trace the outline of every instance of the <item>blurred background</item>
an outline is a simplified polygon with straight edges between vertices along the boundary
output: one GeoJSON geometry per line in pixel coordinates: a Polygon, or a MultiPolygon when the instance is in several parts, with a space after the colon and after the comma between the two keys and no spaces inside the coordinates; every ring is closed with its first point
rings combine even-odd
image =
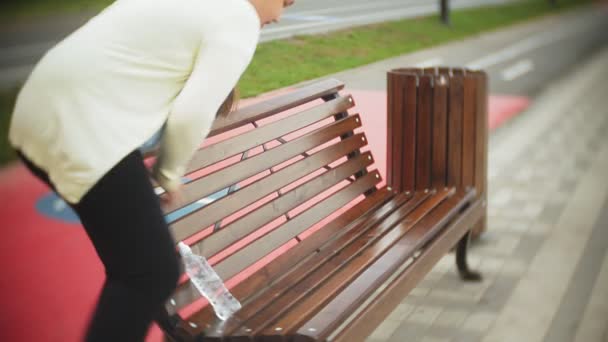
{"type": "MultiPolygon", "coordinates": [[[[488,229],[473,243],[471,263],[486,276],[481,284],[464,284],[458,281],[451,259],[444,259],[368,340],[373,341],[563,341],[608,342],[608,165],[608,48],[608,2],[589,0],[296,0],[279,23],[265,27],[254,60],[239,83],[245,106],[254,96],[265,98],[306,81],[327,77],[340,78],[354,95],[365,123],[386,115],[386,72],[392,68],[450,66],[485,70],[490,75],[490,144],[488,229]]],[[[0,3],[0,228],[4,238],[0,248],[0,302],[0,341],[77,341],[103,278],[101,267],[75,216],[62,201],[36,181],[17,163],[6,137],[17,92],[38,60],[52,47],[114,1],[108,0],[19,0],[0,3]]],[[[374,126],[370,144],[380,164],[385,163],[385,126],[374,126]]],[[[148,341],[160,341],[160,333],[155,327],[148,341]]]]}

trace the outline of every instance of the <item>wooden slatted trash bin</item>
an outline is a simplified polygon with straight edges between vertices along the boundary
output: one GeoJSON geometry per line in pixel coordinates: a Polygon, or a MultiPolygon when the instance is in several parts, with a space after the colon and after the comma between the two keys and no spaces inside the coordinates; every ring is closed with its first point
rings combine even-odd
{"type": "MultiPolygon", "coordinates": [[[[488,122],[488,78],[485,72],[459,68],[438,67],[425,69],[413,68],[392,69],[388,74],[388,139],[387,143],[388,155],[404,157],[388,159],[388,184],[394,184],[397,190],[410,190],[428,187],[431,182],[436,185],[443,183],[460,187],[474,187],[484,206],[487,202],[488,122]],[[434,170],[432,181],[424,177],[425,167],[434,170]],[[444,154],[447,154],[447,168],[440,166],[444,154]]],[[[472,230],[472,235],[474,239],[487,229],[487,218],[485,214],[472,230]]]]}

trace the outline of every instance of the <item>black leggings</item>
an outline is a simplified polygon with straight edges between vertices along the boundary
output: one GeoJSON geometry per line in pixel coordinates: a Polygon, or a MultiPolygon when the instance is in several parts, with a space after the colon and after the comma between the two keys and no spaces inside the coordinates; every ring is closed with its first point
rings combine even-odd
{"type": "MultiPolygon", "coordinates": [[[[152,321],[160,317],[164,303],[175,289],[180,275],[179,259],[175,249],[175,244],[161,210],[160,203],[151,183],[140,151],[134,151],[122,160],[110,171],[76,204],[69,204],[77,213],[105,268],[106,279],[96,307],[87,330],[85,342],[114,342],[118,341],[133,342],[143,341],[152,321]]],[[[35,166],[22,153],[17,154],[34,174],[53,189],[47,174],[35,166]]]]}

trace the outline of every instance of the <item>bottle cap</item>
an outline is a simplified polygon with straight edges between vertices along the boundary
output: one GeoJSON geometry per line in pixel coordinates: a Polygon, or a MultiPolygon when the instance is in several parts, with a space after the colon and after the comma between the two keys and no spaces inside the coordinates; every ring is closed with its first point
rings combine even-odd
{"type": "Polygon", "coordinates": [[[192,253],[191,248],[187,245],[184,243],[180,241],[178,244],[178,249],[181,255],[186,255],[184,254],[192,253]]]}

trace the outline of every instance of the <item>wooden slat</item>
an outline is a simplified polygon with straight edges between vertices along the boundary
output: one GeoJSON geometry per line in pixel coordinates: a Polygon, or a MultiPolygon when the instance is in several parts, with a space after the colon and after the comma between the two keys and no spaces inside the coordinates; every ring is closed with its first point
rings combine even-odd
{"type": "MultiPolygon", "coordinates": [[[[410,197],[403,194],[396,196],[385,187],[384,187],[357,204],[319,230],[314,233],[258,271],[231,289],[231,293],[244,304],[245,304],[265,289],[289,274],[299,264],[314,255],[315,251],[328,242],[350,232],[358,227],[367,223],[369,219],[391,212],[410,197]]],[[[196,328],[189,326],[190,332],[193,336],[201,332],[206,322],[211,322],[215,320],[215,316],[211,308],[208,306],[187,319],[197,324],[196,328]]],[[[209,336],[230,321],[222,322],[216,321],[219,325],[210,328],[205,334],[209,336]]]]}
{"type": "Polygon", "coordinates": [[[484,84],[485,84],[483,75],[479,73],[476,73],[468,77],[474,77],[476,85],[475,100],[475,123],[476,121],[475,130],[475,172],[474,170],[475,177],[474,184],[480,196],[485,192],[484,185],[485,148],[486,144],[485,132],[487,129],[485,123],[485,118],[483,104],[484,84]]]}
{"type": "Polygon", "coordinates": [[[416,164],[417,142],[417,124],[418,98],[419,94],[418,85],[418,80],[416,76],[405,76],[403,94],[404,103],[403,108],[404,109],[402,123],[403,127],[402,138],[398,143],[402,145],[403,156],[400,161],[404,164],[401,167],[403,181],[402,179],[403,190],[408,191],[414,191],[416,182],[416,164]]]}
{"type": "Polygon", "coordinates": [[[437,75],[444,75],[448,77],[452,76],[452,68],[448,67],[438,67],[437,70],[437,75]]]}
{"type": "Polygon", "coordinates": [[[263,336],[292,334],[307,321],[318,312],[342,290],[358,277],[370,266],[414,227],[421,220],[430,212],[452,194],[453,190],[442,190],[429,198],[407,216],[381,222],[372,231],[361,238],[337,255],[335,259],[327,263],[307,279],[291,290],[292,296],[284,296],[273,300],[273,306],[279,310],[269,319],[258,319],[259,315],[253,320],[246,323],[250,327],[255,326],[254,331],[263,336]],[[282,328],[278,333],[275,328],[282,328]],[[258,326],[263,326],[264,330],[259,329],[258,326]],[[281,302],[284,297],[286,302],[281,302]]]}
{"type": "Polygon", "coordinates": [[[403,107],[403,84],[402,86],[403,79],[400,75],[389,72],[387,75],[387,88],[388,92],[387,101],[387,167],[387,184],[390,184],[395,191],[400,192],[403,190],[402,177],[403,179],[402,161],[403,155],[401,142],[403,134],[402,124],[403,112],[402,105],[403,107]]]}
{"type": "Polygon", "coordinates": [[[463,140],[463,123],[464,89],[463,91],[464,83],[463,76],[456,75],[450,78],[449,96],[448,143],[448,164],[447,185],[450,186],[460,187],[462,184],[462,162],[463,140]]]}
{"type": "Polygon", "coordinates": [[[442,75],[435,78],[435,83],[433,97],[433,123],[432,166],[432,186],[435,188],[442,188],[446,186],[447,166],[447,111],[448,77],[442,75]]]}
{"type": "MultiPolygon", "coordinates": [[[[487,202],[487,185],[488,153],[488,131],[489,133],[488,120],[487,103],[488,99],[487,86],[487,74],[484,72],[477,72],[475,75],[477,79],[477,119],[476,117],[477,125],[476,157],[475,184],[479,197],[483,201],[484,207],[487,202]]],[[[473,230],[474,234],[478,235],[482,232],[486,230],[487,222],[487,216],[484,214],[477,226],[473,230]]]]}
{"type": "Polygon", "coordinates": [[[353,200],[357,197],[373,187],[380,182],[380,176],[377,170],[375,170],[335,193],[330,197],[316,204],[312,207],[266,235],[263,239],[259,239],[227,258],[216,266],[216,272],[224,279],[228,279],[235,275],[241,270],[251,265],[262,257],[268,254],[284,244],[313,225],[353,200]]]}
{"type": "Polygon", "coordinates": [[[339,121],[330,124],[324,127],[261,154],[235,164],[199,179],[193,181],[184,186],[183,193],[183,201],[164,208],[165,214],[190,204],[207,196],[266,170],[273,166],[277,165],[336,138],[361,126],[361,121],[358,115],[354,115],[339,121]]]}
{"type": "Polygon", "coordinates": [[[476,82],[475,78],[467,75],[464,79],[464,94],[463,117],[463,153],[462,176],[462,186],[466,188],[474,186],[475,174],[475,161],[476,129],[476,82]]]}
{"type": "MultiPolygon", "coordinates": [[[[399,303],[401,298],[405,297],[433,267],[459,240],[468,230],[472,223],[479,218],[482,210],[479,202],[475,202],[439,235],[431,243],[414,262],[414,265],[409,267],[384,289],[380,296],[361,312],[357,316],[349,325],[349,329],[334,337],[330,335],[332,340],[338,342],[349,342],[361,336],[368,336],[374,329],[399,303]]],[[[394,254],[406,253],[410,246],[406,240],[396,246],[403,251],[394,250],[394,254]]],[[[386,257],[385,262],[389,262],[390,255],[386,257]]],[[[360,277],[361,281],[369,278],[360,277]]],[[[326,331],[332,334],[333,331],[326,331]]]]}
{"type": "Polygon", "coordinates": [[[388,73],[389,82],[388,87],[388,99],[389,103],[388,112],[387,141],[387,182],[397,191],[413,191],[415,187],[416,174],[417,118],[418,92],[418,78],[415,72],[405,72],[406,69],[397,69],[388,73]]]}
{"type": "MultiPolygon", "coordinates": [[[[172,223],[171,228],[175,238],[179,241],[238,211],[303,177],[329,164],[366,145],[366,141],[363,141],[361,135],[352,137],[330,146],[312,155],[286,167],[262,179],[239,190],[234,194],[220,199],[172,223]]],[[[207,252],[215,254],[219,247],[215,242],[205,243],[203,249],[207,252]]],[[[365,154],[370,163],[374,161],[370,154],[365,154]]]]}
{"type": "Polygon", "coordinates": [[[354,106],[354,101],[350,95],[335,99],[269,124],[225,140],[197,151],[189,165],[186,174],[203,168],[278,138],[344,111],[354,106]]]}
{"type": "Polygon", "coordinates": [[[232,113],[225,118],[218,118],[213,125],[209,136],[214,136],[244,125],[270,116],[325,96],[336,93],[344,87],[343,82],[333,79],[329,79],[308,85],[287,94],[279,96],[263,102],[248,106],[232,113]]]}
{"type": "MultiPolygon", "coordinates": [[[[458,212],[472,197],[458,193],[439,204],[430,214],[426,215],[404,235],[363,273],[320,311],[304,324],[286,333],[293,335],[301,335],[299,340],[304,341],[305,336],[311,339],[325,340],[339,328],[349,316],[353,315],[360,306],[365,306],[365,302],[373,296],[375,291],[400,269],[404,266],[411,257],[422,248],[430,241],[447,230],[445,228],[455,216],[459,217],[458,212]]],[[[415,283],[419,282],[426,272],[410,275],[415,278],[415,283]]],[[[395,307],[404,298],[402,297],[394,303],[395,307]]],[[[368,323],[358,323],[366,325],[368,323]]]]}
{"type": "MultiPolygon", "coordinates": [[[[398,221],[420,205],[426,198],[428,194],[421,194],[403,203],[392,211],[387,210],[381,215],[374,215],[376,219],[370,220],[348,233],[318,249],[317,253],[297,267],[291,274],[275,284],[239,312],[238,319],[245,322],[245,326],[258,326],[250,332],[241,329],[235,332],[235,330],[243,324],[233,324],[225,329],[225,333],[232,335],[255,335],[263,326],[262,321],[271,321],[287,311],[289,307],[305,296],[311,284],[314,278],[329,277],[333,271],[329,265],[335,265],[337,260],[351,255],[351,250],[358,250],[356,246],[367,237],[377,233],[377,229],[373,228],[380,222],[387,220],[398,221]]],[[[410,196],[402,198],[408,200],[410,196]]]]}
{"type": "Polygon", "coordinates": [[[417,140],[416,147],[416,190],[424,190],[431,188],[431,172],[432,150],[432,96],[433,92],[432,77],[427,75],[419,77],[418,93],[417,124],[416,136],[417,140]]]}
{"type": "MultiPolygon", "coordinates": [[[[396,75],[395,75],[389,71],[387,74],[387,125],[386,156],[390,156],[394,157],[395,155],[394,151],[396,147],[394,141],[394,134],[393,130],[394,124],[394,109],[396,104],[393,92],[395,88],[394,84],[396,83],[397,79],[396,75]]],[[[395,179],[395,175],[400,173],[395,171],[396,167],[390,157],[387,157],[386,167],[387,165],[386,179],[388,184],[397,191],[401,191],[402,188],[400,182],[400,178],[395,179]]]]}
{"type": "MultiPolygon", "coordinates": [[[[202,251],[202,255],[208,258],[223,250],[247,236],[266,224],[271,222],[278,217],[304,203],[363,169],[372,164],[371,154],[367,152],[354,158],[327,172],[301,185],[280,197],[258,208],[254,211],[209,236],[203,240],[193,245],[196,250],[202,251]]],[[[191,286],[188,282],[181,285],[176,292],[178,298],[182,298],[179,294],[183,291],[190,293],[191,286]]],[[[263,238],[271,244],[272,233],[263,238]]],[[[232,272],[228,274],[221,274],[224,279],[234,276],[232,272]]],[[[221,270],[221,265],[225,262],[221,261],[216,269],[221,270]]],[[[177,303],[178,309],[183,303],[177,303]]],[[[250,259],[245,262],[256,261],[250,259]]]]}
{"type": "Polygon", "coordinates": [[[437,67],[428,67],[423,69],[423,73],[429,75],[436,76],[438,75],[438,71],[437,67]]]}

